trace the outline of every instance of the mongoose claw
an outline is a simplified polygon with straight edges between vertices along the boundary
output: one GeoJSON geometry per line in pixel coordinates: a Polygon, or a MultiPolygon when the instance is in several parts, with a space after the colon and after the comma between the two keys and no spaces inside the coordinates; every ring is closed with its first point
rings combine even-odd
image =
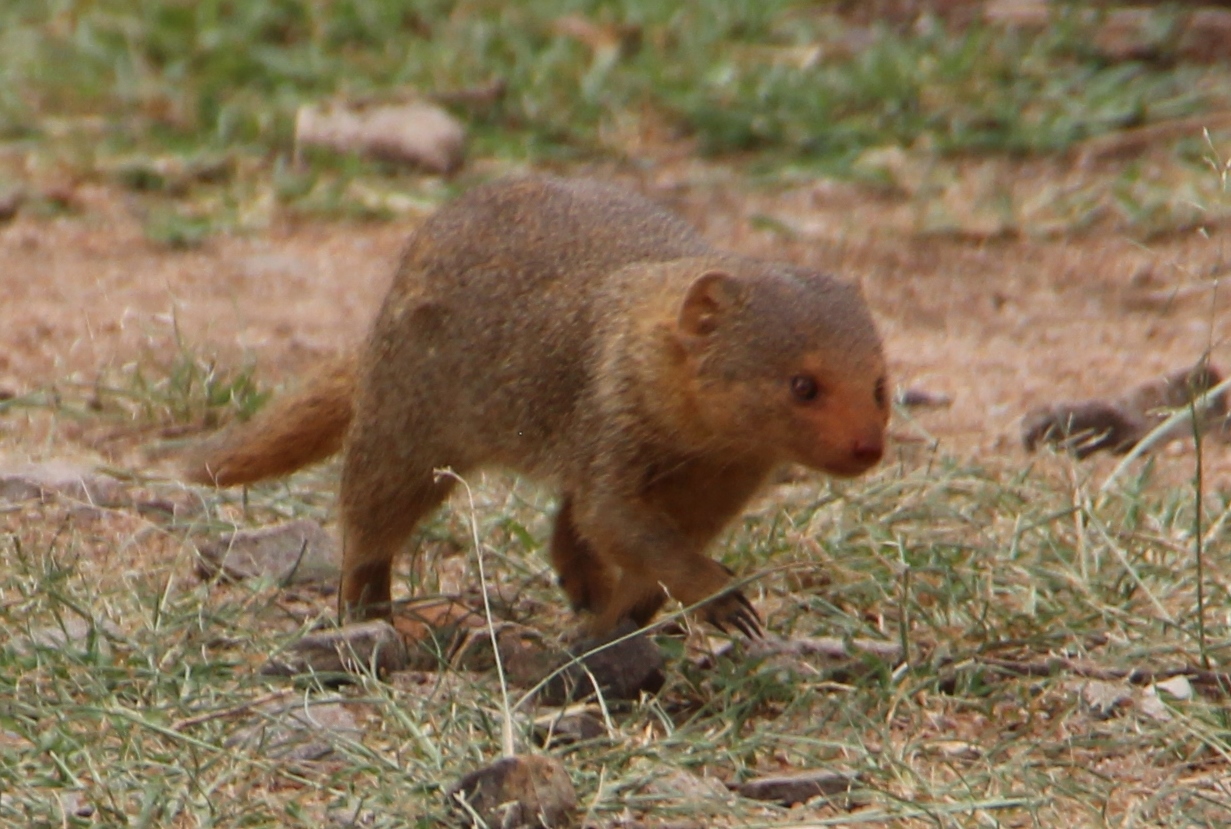
{"type": "Polygon", "coordinates": [[[717,598],[707,606],[705,614],[707,620],[722,632],[727,632],[727,625],[731,625],[748,639],[758,639],[764,636],[760,619],[752,603],[739,591],[732,591],[717,598]]]}

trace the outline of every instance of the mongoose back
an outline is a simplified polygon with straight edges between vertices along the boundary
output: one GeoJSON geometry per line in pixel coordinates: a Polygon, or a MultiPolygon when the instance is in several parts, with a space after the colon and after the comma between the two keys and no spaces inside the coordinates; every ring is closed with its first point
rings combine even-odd
{"type": "Polygon", "coordinates": [[[528,176],[480,186],[439,209],[412,236],[362,352],[326,369],[298,394],[276,402],[250,423],[204,445],[187,466],[188,478],[230,486],[281,474],[343,449],[340,512],[344,549],[339,601],[342,618],[386,615],[391,605],[391,565],[419,521],[447,497],[453,482],[433,473],[444,466],[462,475],[481,466],[501,466],[558,486],[560,497],[550,547],[552,562],[575,610],[593,612],[592,630],[607,634],[625,619],[647,624],[669,595],[688,605],[703,602],[706,619],[756,636],[760,621],[723,566],[705,556],[706,547],[760,488],[774,466],[790,461],[841,476],[861,474],[881,459],[888,412],[882,342],[859,288],[821,272],[716,251],[681,219],[637,195],[593,181],[528,176]]]}

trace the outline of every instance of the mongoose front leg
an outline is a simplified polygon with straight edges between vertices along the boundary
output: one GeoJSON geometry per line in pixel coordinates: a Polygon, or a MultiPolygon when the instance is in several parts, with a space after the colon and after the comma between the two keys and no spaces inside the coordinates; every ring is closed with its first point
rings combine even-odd
{"type": "Polygon", "coordinates": [[[627,618],[644,626],[670,596],[688,607],[697,606],[700,616],[720,629],[734,628],[749,637],[761,636],[760,620],[745,596],[731,586],[731,571],[704,554],[708,546],[758,489],[770,468],[760,461],[713,460],[690,458],[664,462],[651,453],[635,449],[613,459],[595,479],[596,486],[576,492],[572,512],[579,536],[588,541],[599,559],[619,569],[620,576],[608,605],[598,609],[594,627],[596,634],[608,633],[627,618]]]}
{"type": "Polygon", "coordinates": [[[560,505],[557,512],[550,544],[550,556],[558,577],[559,584],[568,597],[574,612],[598,611],[609,603],[613,587],[613,576],[608,565],[597,556],[592,546],[579,535],[573,516],[573,498],[566,492],[561,497],[560,505]]]}
{"type": "Polygon", "coordinates": [[[657,560],[655,568],[647,571],[642,567],[641,555],[621,556],[623,569],[610,604],[600,612],[594,624],[595,633],[608,633],[627,618],[642,626],[648,623],[668,597],[675,598],[686,607],[700,605],[699,612],[705,620],[724,632],[733,627],[748,638],[758,638],[763,635],[760,619],[751,603],[739,590],[730,588],[730,570],[702,554],[687,554],[657,560]]]}

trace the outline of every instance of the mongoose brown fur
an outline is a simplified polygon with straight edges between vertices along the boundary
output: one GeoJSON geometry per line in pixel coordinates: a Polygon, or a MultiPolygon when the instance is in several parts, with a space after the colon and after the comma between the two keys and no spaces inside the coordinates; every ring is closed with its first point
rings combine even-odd
{"type": "Polygon", "coordinates": [[[706,546],[758,491],[774,467],[790,461],[843,477],[863,473],[882,458],[888,410],[884,356],[876,327],[858,287],[820,272],[716,251],[681,219],[637,195],[592,181],[529,176],[480,186],[441,208],[413,234],[362,353],[342,361],[227,436],[206,443],[186,468],[189,479],[228,486],[276,476],[343,449],[340,507],[344,552],[339,602],[343,617],[370,617],[390,612],[392,563],[419,521],[445,499],[454,483],[433,473],[445,466],[462,475],[481,466],[498,465],[556,485],[561,493],[549,550],[561,584],[576,610],[592,612],[594,633],[610,633],[623,619],[646,624],[670,595],[686,605],[703,602],[707,620],[755,635],[760,623],[748,600],[730,586],[730,571],[705,555],[706,546]]]}

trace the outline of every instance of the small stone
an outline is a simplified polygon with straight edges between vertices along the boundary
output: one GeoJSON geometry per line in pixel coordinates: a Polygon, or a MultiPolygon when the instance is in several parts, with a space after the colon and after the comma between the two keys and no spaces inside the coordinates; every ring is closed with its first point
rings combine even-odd
{"type": "Polygon", "coordinates": [[[26,198],[26,192],[20,188],[11,188],[0,192],[0,223],[5,223],[14,219],[17,215],[26,198]]]}
{"type": "Polygon", "coordinates": [[[62,793],[59,797],[62,811],[65,816],[87,819],[93,816],[95,812],[94,806],[84,801],[82,793],[74,790],[62,793]]]}
{"type": "Polygon", "coordinates": [[[607,730],[601,719],[589,712],[582,711],[573,713],[556,712],[536,719],[533,734],[536,743],[545,748],[554,748],[571,745],[584,741],[602,738],[607,735],[607,730]]]}
{"type": "Polygon", "coordinates": [[[429,103],[411,103],[354,108],[341,106],[323,107],[304,105],[297,111],[295,126],[297,147],[313,146],[421,167],[430,172],[441,174],[451,173],[461,165],[465,148],[465,131],[461,124],[443,108],[429,103]]]}
{"type": "Polygon", "coordinates": [[[902,649],[898,643],[860,638],[849,640],[837,637],[804,637],[788,638],[768,635],[759,640],[744,643],[745,652],[749,658],[760,659],[783,655],[809,660],[823,660],[842,661],[872,657],[890,664],[898,664],[902,659],[902,649]]]}
{"type": "Polygon", "coordinates": [[[505,829],[528,826],[532,829],[551,829],[568,825],[577,806],[576,792],[566,770],[557,759],[543,755],[518,755],[504,758],[490,765],[467,774],[447,791],[448,802],[474,825],[505,829]]]}
{"type": "Polygon", "coordinates": [[[379,675],[404,669],[408,661],[406,645],[395,629],[385,620],[373,620],[309,634],[287,648],[285,653],[271,659],[260,669],[263,675],[283,676],[316,675],[335,681],[345,681],[350,676],[373,670],[379,675]]]}
{"type": "Polygon", "coordinates": [[[838,772],[819,770],[812,770],[792,774],[768,776],[752,779],[734,787],[735,791],[743,797],[764,801],[771,801],[788,807],[797,803],[803,803],[818,796],[831,797],[848,794],[858,782],[857,776],[838,772]]]}
{"type": "Polygon", "coordinates": [[[540,701],[547,705],[559,705],[588,698],[598,690],[605,700],[637,700],[643,692],[652,694],[660,690],[665,681],[663,654],[656,644],[643,633],[622,639],[632,628],[627,623],[606,639],[585,639],[571,649],[576,659],[549,680],[541,691],[540,701]],[[603,646],[604,641],[615,643],[603,646]]]}
{"type": "Polygon", "coordinates": [[[155,521],[178,520],[201,515],[204,511],[204,505],[199,495],[188,490],[182,489],[178,491],[164,492],[136,492],[130,504],[140,514],[155,521]]]}
{"type": "Polygon", "coordinates": [[[68,211],[75,211],[81,208],[77,183],[70,180],[62,180],[44,186],[39,195],[43,201],[59,210],[68,211]]]}
{"type": "Polygon", "coordinates": [[[283,702],[270,703],[255,709],[260,721],[242,730],[226,741],[226,747],[243,748],[273,759],[302,762],[322,760],[334,751],[333,740],[358,741],[363,733],[351,713],[340,700],[310,701],[297,700],[291,703],[283,702]]]}
{"type": "Polygon", "coordinates": [[[92,621],[76,616],[64,616],[60,624],[43,627],[31,631],[28,638],[13,640],[11,645],[17,653],[26,654],[36,649],[51,649],[86,654],[95,649],[104,656],[110,653],[110,638],[119,638],[122,634],[117,626],[106,620],[96,620],[92,621]]]}
{"type": "Polygon", "coordinates": [[[1160,722],[1170,721],[1173,717],[1165,701],[1161,699],[1157,691],[1157,686],[1152,686],[1145,689],[1137,703],[1138,712],[1148,718],[1160,722]]]}
{"type": "Polygon", "coordinates": [[[954,399],[949,395],[941,393],[935,393],[924,389],[914,388],[906,388],[898,391],[895,397],[895,402],[901,406],[911,408],[917,407],[928,408],[939,408],[951,406],[954,399]]]}
{"type": "Polygon", "coordinates": [[[978,746],[962,740],[942,740],[931,743],[928,747],[932,752],[950,760],[973,761],[980,759],[983,755],[983,751],[978,746]]]}
{"type": "Polygon", "coordinates": [[[340,569],[340,552],[338,543],[313,520],[299,520],[280,525],[253,530],[242,530],[227,534],[215,540],[198,543],[198,574],[208,579],[221,572],[225,577],[236,580],[268,578],[284,586],[296,585],[317,587],[331,590],[337,585],[340,569]]]}
{"type": "Polygon", "coordinates": [[[640,791],[644,794],[653,795],[662,806],[664,801],[680,804],[731,800],[731,793],[725,784],[714,778],[700,776],[680,769],[664,768],[652,775],[640,791]]]}
{"type": "Polygon", "coordinates": [[[1188,678],[1182,675],[1178,675],[1165,680],[1157,682],[1154,686],[1157,690],[1165,693],[1177,700],[1183,701],[1192,699],[1194,695],[1194,690],[1188,678]]]}
{"type": "Polygon", "coordinates": [[[1082,701],[1093,716],[1098,719],[1109,719],[1122,712],[1133,703],[1133,688],[1126,683],[1117,683],[1098,680],[1088,680],[1081,684],[1080,693],[1082,701]]]}
{"type": "Polygon", "coordinates": [[[770,633],[759,640],[735,643],[725,643],[693,660],[696,667],[702,670],[711,670],[720,660],[730,658],[736,653],[741,661],[756,664],[758,671],[771,671],[778,675],[779,681],[790,682],[798,678],[816,676],[818,671],[839,681],[852,681],[855,677],[868,674],[879,663],[894,667],[902,662],[902,649],[897,643],[861,638],[847,640],[835,637],[803,637],[783,638],[770,633]]]}
{"type": "Polygon", "coordinates": [[[364,806],[362,799],[355,799],[355,801],[342,806],[330,808],[326,814],[327,825],[341,829],[354,829],[376,825],[377,815],[373,809],[364,806]]]}

